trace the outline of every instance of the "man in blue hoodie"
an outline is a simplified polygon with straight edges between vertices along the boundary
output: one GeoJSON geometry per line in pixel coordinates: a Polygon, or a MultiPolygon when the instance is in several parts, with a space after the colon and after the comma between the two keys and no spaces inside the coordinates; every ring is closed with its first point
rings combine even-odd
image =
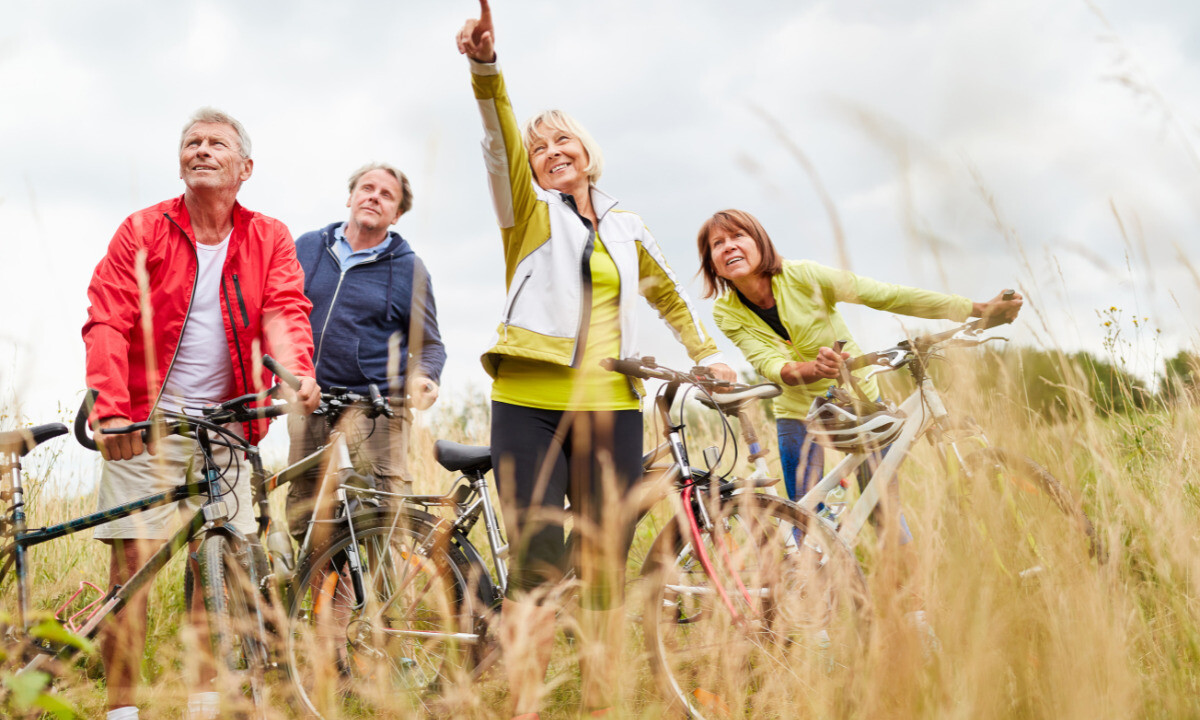
{"type": "MultiPolygon", "coordinates": [[[[314,337],[314,363],[320,387],[344,386],[365,396],[372,382],[389,398],[423,410],[435,402],[445,355],[439,332],[431,284],[425,267],[404,238],[389,229],[413,205],[410,184],[403,173],[387,164],[371,163],[357,170],[349,179],[349,219],[305,234],[296,241],[297,254],[305,275],[305,294],[314,303],[310,319],[314,337]]],[[[412,493],[406,462],[409,413],[398,407],[395,419],[368,419],[357,413],[346,413],[342,422],[356,467],[377,477],[382,491],[412,493]]],[[[323,418],[294,415],[288,419],[291,437],[290,462],[298,461],[326,442],[328,431],[323,418]]],[[[311,510],[319,475],[315,472],[292,481],[288,496],[288,515],[292,533],[303,534],[311,510]]]]}

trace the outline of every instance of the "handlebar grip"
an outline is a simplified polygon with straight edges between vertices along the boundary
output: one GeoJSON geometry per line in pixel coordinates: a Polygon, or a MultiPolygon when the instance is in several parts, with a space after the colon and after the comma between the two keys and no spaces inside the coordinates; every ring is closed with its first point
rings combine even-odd
{"type": "Polygon", "coordinates": [[[605,369],[641,379],[648,379],[649,377],[642,368],[641,362],[636,360],[631,360],[611,358],[605,358],[600,361],[600,365],[605,369]]]}
{"type": "Polygon", "coordinates": [[[1015,294],[1015,290],[1011,289],[1004,289],[1002,292],[1001,299],[1004,301],[1010,301],[1014,298],[1015,294]]]}
{"type": "Polygon", "coordinates": [[[300,386],[300,382],[295,376],[269,355],[264,355],[262,359],[263,365],[272,372],[282,381],[291,387],[295,390],[299,390],[300,386]]]}
{"type": "Polygon", "coordinates": [[[100,392],[93,388],[88,388],[76,416],[74,424],[74,433],[77,440],[85,449],[97,451],[98,447],[94,440],[88,434],[88,421],[96,399],[100,392]]]}
{"type": "Polygon", "coordinates": [[[382,395],[378,387],[375,383],[370,383],[368,387],[372,407],[375,413],[389,417],[394,417],[388,402],[382,395]]]}
{"type": "Polygon", "coordinates": [[[266,406],[246,409],[245,414],[246,420],[253,420],[272,419],[289,413],[289,405],[268,405],[266,406]]]}

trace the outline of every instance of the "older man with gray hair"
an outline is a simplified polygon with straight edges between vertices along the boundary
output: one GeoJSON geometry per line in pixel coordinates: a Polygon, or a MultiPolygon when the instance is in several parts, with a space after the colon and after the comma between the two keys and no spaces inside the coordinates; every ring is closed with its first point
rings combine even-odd
{"type": "MultiPolygon", "coordinates": [[[[90,305],[83,331],[88,386],[100,390],[91,419],[98,430],[145,420],[158,409],[186,412],[270,386],[270,372],[258,369],[262,353],[269,353],[302,380],[298,398],[308,413],[321,401],[311,362],[312,340],[302,274],[289,231],[281,222],[244,208],[236,200],[240,187],[253,173],[249,137],[236,118],[206,107],[193,115],[184,126],[177,155],[185,194],[137,212],[125,219],[95,270],[88,291],[90,305]]],[[[104,457],[98,503],[101,510],[199,479],[198,450],[192,441],[177,436],[167,437],[148,449],[138,434],[94,435],[104,457]]],[[[113,617],[102,637],[110,720],[138,718],[135,700],[146,636],[148,586],[130,599],[126,611],[113,617]]],[[[96,528],[95,536],[111,546],[110,582],[123,585],[149,555],[149,542],[167,540],[176,529],[182,510],[192,515],[203,499],[191,498],[176,505],[164,505],[96,528]]],[[[227,448],[214,448],[237,510],[229,522],[245,536],[255,533],[248,465],[227,448]]],[[[198,691],[189,699],[189,717],[214,718],[220,713],[211,662],[201,662],[198,691]]],[[[206,637],[202,592],[193,592],[192,616],[202,637],[206,637]]],[[[265,422],[241,428],[253,443],[265,433],[265,422]]]]}
{"type": "MultiPolygon", "coordinates": [[[[445,354],[438,327],[432,287],[425,266],[404,237],[389,229],[412,207],[412,190],[405,174],[385,163],[370,163],[349,176],[348,219],[305,234],[296,241],[297,254],[305,273],[305,294],[313,303],[311,322],[315,344],[314,363],[317,381],[324,387],[341,386],[366,396],[372,383],[395,402],[425,409],[436,400],[445,354]]],[[[387,492],[412,493],[412,484],[407,472],[408,411],[402,406],[394,419],[365,417],[362,413],[348,413],[342,420],[356,467],[374,476],[387,492]]],[[[316,470],[292,481],[288,495],[288,515],[293,534],[303,534],[315,497],[320,472],[316,470]]],[[[326,442],[329,430],[322,417],[291,417],[291,462],[298,461],[326,442]]]]}

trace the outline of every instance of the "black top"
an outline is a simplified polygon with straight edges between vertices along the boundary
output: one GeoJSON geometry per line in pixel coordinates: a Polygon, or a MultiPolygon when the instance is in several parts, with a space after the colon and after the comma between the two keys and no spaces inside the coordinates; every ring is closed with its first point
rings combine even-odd
{"type": "Polygon", "coordinates": [[[791,342],[790,335],[782,323],[779,313],[777,304],[768,309],[761,308],[746,298],[741,292],[734,288],[738,297],[744,305],[760,318],[777,334],[785,340],[791,342]]]}

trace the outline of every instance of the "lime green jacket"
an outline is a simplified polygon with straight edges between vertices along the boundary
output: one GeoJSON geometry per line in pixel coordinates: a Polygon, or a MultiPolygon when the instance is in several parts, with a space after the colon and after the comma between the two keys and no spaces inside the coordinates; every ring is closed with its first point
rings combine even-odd
{"type": "MultiPolygon", "coordinates": [[[[491,192],[503,240],[507,294],[503,314],[491,347],[482,357],[484,368],[495,378],[500,359],[505,356],[525,358],[578,368],[583,354],[591,307],[590,273],[581,271],[594,239],[588,226],[560,193],[540,188],[534,181],[527,153],[498,65],[471,62],[472,84],[485,129],[483,145],[491,192]]],[[[616,209],[617,201],[593,186],[590,200],[598,218],[599,235],[616,266],[620,280],[619,297],[620,357],[638,356],[636,314],[639,293],[651,303],[699,365],[723,361],[715,342],[708,334],[656,242],[638,215],[616,209]]]]}
{"type": "MultiPolygon", "coordinates": [[[[775,415],[780,418],[804,419],[813,399],[824,394],[833,381],[828,379],[795,386],[786,386],[781,377],[782,368],[789,362],[814,360],[821,347],[832,347],[837,340],[847,341],[844,350],[854,356],[864,353],[855,342],[835,304],[841,302],[851,302],[882,310],[916,317],[962,321],[969,317],[974,304],[967,298],[876,281],[809,261],[784,260],[781,273],[772,278],[771,285],[781,321],[791,337],[789,344],[740,300],[736,292],[728,291],[716,301],[713,311],[717,326],[741,351],[759,374],[784,388],[784,393],[774,400],[775,415]]],[[[862,381],[862,388],[872,398],[880,396],[875,379],[862,381]]],[[[855,372],[859,378],[869,370],[865,368],[855,372]]]]}

